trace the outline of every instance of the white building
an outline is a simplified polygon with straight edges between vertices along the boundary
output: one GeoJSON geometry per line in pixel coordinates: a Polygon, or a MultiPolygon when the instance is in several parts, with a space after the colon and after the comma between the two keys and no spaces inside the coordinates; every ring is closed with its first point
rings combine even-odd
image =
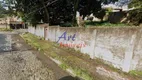
{"type": "Polygon", "coordinates": [[[115,10],[117,9],[121,9],[122,11],[126,11],[134,9],[134,8],[129,9],[128,6],[128,5],[130,2],[130,0],[119,0],[118,2],[107,4],[108,5],[102,4],[102,8],[112,8],[113,10],[113,12],[117,12],[121,10],[115,10]]]}

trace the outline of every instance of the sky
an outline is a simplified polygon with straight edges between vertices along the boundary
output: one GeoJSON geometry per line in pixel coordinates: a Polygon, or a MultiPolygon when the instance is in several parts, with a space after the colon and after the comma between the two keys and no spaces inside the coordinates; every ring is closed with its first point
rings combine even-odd
{"type": "Polygon", "coordinates": [[[124,5],[128,5],[130,2],[130,0],[119,0],[117,4],[119,6],[124,5]]]}
{"type": "Polygon", "coordinates": [[[131,0],[118,0],[118,2],[112,3],[105,5],[103,5],[101,6],[105,8],[106,7],[119,8],[126,9],[127,11],[128,7],[128,3],[129,4],[131,0]]]}

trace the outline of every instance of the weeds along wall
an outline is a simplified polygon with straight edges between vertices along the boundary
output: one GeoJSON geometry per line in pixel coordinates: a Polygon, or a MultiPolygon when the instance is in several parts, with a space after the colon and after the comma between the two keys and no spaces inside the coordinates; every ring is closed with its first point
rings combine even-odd
{"type": "Polygon", "coordinates": [[[35,28],[36,27],[29,27],[28,30],[29,32],[38,36],[43,37],[46,39],[44,40],[49,40],[55,42],[60,41],[57,44],[61,45],[60,44],[60,43],[65,44],[85,44],[85,46],[81,47],[72,47],[77,50],[78,50],[84,54],[88,54],[92,59],[96,58],[100,58],[101,59],[106,63],[112,65],[117,68],[120,69],[125,72],[130,72],[128,71],[135,70],[142,71],[142,28],[88,28],[70,27],[63,27],[51,26],[43,25],[39,25],[35,28]],[[75,40],[70,39],[68,42],[68,37],[73,36],[75,33],[75,40]],[[65,34],[64,37],[66,36],[66,40],[63,38],[59,39],[66,31],[66,35],[65,34]]]}

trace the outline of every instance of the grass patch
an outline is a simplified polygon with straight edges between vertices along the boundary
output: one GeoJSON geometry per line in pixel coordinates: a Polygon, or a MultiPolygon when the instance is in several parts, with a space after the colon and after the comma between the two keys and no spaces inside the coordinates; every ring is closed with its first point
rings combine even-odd
{"type": "Polygon", "coordinates": [[[76,68],[72,68],[73,72],[78,76],[86,80],[93,80],[93,79],[86,70],[80,68],[74,67],[76,68]]]}
{"type": "MultiPolygon", "coordinates": [[[[49,56],[62,62],[62,63],[63,64],[59,65],[62,69],[66,70],[67,69],[71,69],[76,75],[77,76],[82,78],[86,80],[103,80],[106,78],[101,78],[105,76],[100,77],[100,75],[94,74],[96,75],[91,75],[93,74],[89,73],[88,69],[79,64],[79,63],[83,61],[84,60],[82,60],[76,56],[64,55],[66,56],[59,54],[64,52],[63,51],[71,52],[67,54],[73,53],[78,54],[79,57],[88,58],[89,60],[89,56],[85,55],[84,55],[80,52],[76,51],[73,49],[60,48],[58,47],[60,46],[55,43],[49,42],[42,39],[36,36],[29,33],[27,33],[22,35],[21,35],[25,41],[31,45],[31,46],[40,51],[42,51],[42,53],[46,53],[46,56],[49,56]]],[[[130,76],[134,75],[135,78],[138,74],[139,76],[141,75],[142,77],[142,72],[131,71],[129,74],[127,73],[122,72],[121,70],[117,69],[112,66],[105,64],[102,60],[98,59],[93,60],[95,61],[95,64],[96,66],[101,65],[105,67],[109,70],[111,70],[117,72],[122,75],[128,77],[126,76],[130,76]]],[[[88,64],[84,61],[83,63],[86,65],[88,64]]],[[[110,80],[112,79],[107,79],[110,80]]],[[[137,78],[136,80],[138,80],[137,78]]]]}
{"type": "Polygon", "coordinates": [[[71,57],[65,57],[67,58],[61,57],[61,56],[54,53],[53,54],[52,52],[51,57],[58,60],[62,62],[61,66],[60,64],[59,66],[64,70],[71,69],[75,75],[85,80],[94,80],[93,77],[91,77],[87,71],[87,70],[81,68],[73,65],[70,65],[70,61],[73,62],[74,62],[74,59],[71,57]],[[68,61],[69,61],[69,62],[68,63],[68,61]]]}
{"type": "Polygon", "coordinates": [[[130,75],[141,77],[142,75],[142,71],[138,71],[132,70],[134,71],[130,71],[129,74],[132,74],[130,75]]]}
{"type": "MultiPolygon", "coordinates": [[[[119,73],[121,76],[126,77],[130,77],[130,75],[132,79],[133,78],[139,80],[140,76],[136,77],[138,76],[134,75],[133,76],[129,73],[124,72],[121,70],[117,68],[116,68],[112,65],[108,63],[103,61],[103,60],[98,58],[94,59],[90,59],[90,56],[87,54],[83,54],[79,51],[73,50],[75,49],[69,48],[69,49],[67,47],[67,49],[63,47],[62,49],[64,50],[64,51],[68,49],[69,51],[70,51],[71,54],[75,54],[75,55],[80,57],[84,59],[91,60],[89,61],[94,61],[94,64],[97,66],[103,66],[105,69],[119,73]]],[[[63,60],[67,63],[74,64],[76,63],[75,60],[76,62],[75,58],[71,57],[67,57],[68,60],[63,60]],[[67,62],[68,61],[69,60],[70,61],[72,62],[68,62],[67,62]],[[73,62],[75,63],[70,63],[73,62]]],[[[97,75],[94,76],[97,77],[99,76],[97,75]]],[[[110,78],[109,80],[114,80],[110,78]]],[[[77,59],[77,61],[78,61],[78,60],[77,59]]],[[[141,74],[141,76],[142,76],[142,75],[141,74]]],[[[98,79],[99,78],[97,78],[97,79],[98,79]]]]}
{"type": "Polygon", "coordinates": [[[69,68],[69,66],[67,64],[63,63],[60,65],[59,65],[61,68],[65,70],[69,68]]]}
{"type": "Polygon", "coordinates": [[[68,22],[60,24],[61,27],[72,27],[73,25],[71,24],[73,23],[68,22]]]}
{"type": "Polygon", "coordinates": [[[0,31],[12,31],[12,29],[11,29],[7,28],[9,29],[4,28],[0,28],[0,31]]]}
{"type": "Polygon", "coordinates": [[[93,79],[89,74],[87,71],[87,70],[76,67],[72,68],[74,67],[69,66],[65,63],[61,63],[63,64],[59,65],[62,69],[67,70],[67,69],[71,69],[76,76],[81,78],[85,80],[93,80],[93,79]]]}
{"type": "Polygon", "coordinates": [[[40,41],[39,42],[39,37],[37,37],[29,33],[21,35],[27,43],[28,43],[33,47],[37,49],[37,50],[40,49],[44,52],[50,53],[48,55],[53,58],[58,60],[62,62],[62,63],[63,64],[59,65],[62,69],[66,70],[67,69],[71,69],[76,75],[77,76],[82,78],[86,80],[93,80],[93,76],[92,78],[87,71],[87,70],[81,68],[74,65],[70,65],[70,61],[73,62],[75,62],[75,58],[74,60],[73,57],[70,56],[66,57],[62,57],[61,55],[57,54],[56,54],[55,50],[52,49],[55,47],[52,46],[51,48],[52,43],[49,43],[48,45],[44,43],[44,40],[40,41]]]}
{"type": "Polygon", "coordinates": [[[90,21],[86,21],[85,24],[87,27],[90,26],[94,26],[107,27],[121,27],[130,26],[130,25],[122,23],[118,23],[114,24],[109,22],[103,21],[105,22],[96,22],[90,21]]]}

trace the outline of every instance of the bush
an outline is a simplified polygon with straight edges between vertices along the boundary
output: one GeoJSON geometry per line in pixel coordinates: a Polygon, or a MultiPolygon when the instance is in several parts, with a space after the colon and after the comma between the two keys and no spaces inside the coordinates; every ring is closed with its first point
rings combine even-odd
{"type": "Polygon", "coordinates": [[[128,24],[118,23],[114,24],[107,21],[99,22],[95,22],[87,21],[84,23],[88,26],[98,26],[111,27],[116,27],[120,26],[121,27],[126,26],[130,26],[128,24]]]}
{"type": "Polygon", "coordinates": [[[129,22],[135,25],[140,25],[142,22],[142,8],[140,9],[133,10],[129,12],[128,21],[131,21],[129,22]]]}
{"type": "Polygon", "coordinates": [[[72,27],[72,23],[67,22],[67,23],[60,24],[61,27],[72,27]]]}

